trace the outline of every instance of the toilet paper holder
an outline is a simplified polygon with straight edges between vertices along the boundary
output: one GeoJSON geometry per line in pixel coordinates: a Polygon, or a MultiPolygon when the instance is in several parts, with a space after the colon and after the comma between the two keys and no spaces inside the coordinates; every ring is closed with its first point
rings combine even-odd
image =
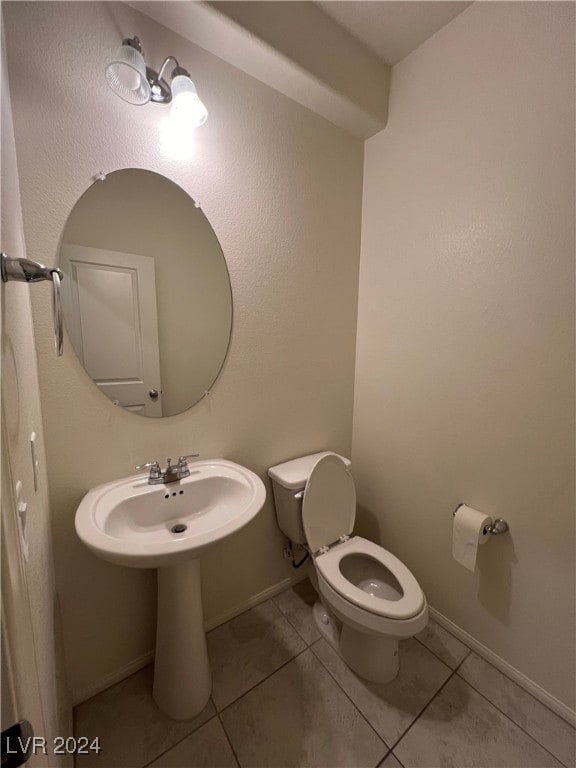
{"type": "MultiPolygon", "coordinates": [[[[500,535],[509,531],[509,526],[507,522],[503,519],[497,517],[490,526],[486,526],[484,529],[484,534],[500,535]]],[[[457,510],[465,503],[459,503],[452,513],[455,517],[457,510]]]]}

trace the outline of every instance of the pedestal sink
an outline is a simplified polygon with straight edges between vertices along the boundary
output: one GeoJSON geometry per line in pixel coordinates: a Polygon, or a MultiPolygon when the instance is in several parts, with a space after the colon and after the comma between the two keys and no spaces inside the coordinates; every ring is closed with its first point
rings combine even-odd
{"type": "Polygon", "coordinates": [[[172,483],[149,485],[147,476],[137,475],[99,486],[89,491],[80,504],[75,517],[76,532],[83,543],[97,555],[110,562],[125,566],[158,569],[158,608],[156,652],[153,696],[158,706],[173,719],[189,719],[201,712],[210,697],[211,677],[203,623],[200,582],[200,555],[210,547],[248,524],[264,505],[265,489],[261,479],[248,469],[229,461],[219,459],[192,463],[188,477],[172,483]]]}

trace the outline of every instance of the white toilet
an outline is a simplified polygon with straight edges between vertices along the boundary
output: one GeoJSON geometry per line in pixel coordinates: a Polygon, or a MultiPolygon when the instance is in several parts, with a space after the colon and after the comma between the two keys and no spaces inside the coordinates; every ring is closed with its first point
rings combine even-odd
{"type": "Polygon", "coordinates": [[[306,547],[314,563],[314,572],[310,575],[320,597],[313,610],[316,623],[321,633],[358,675],[373,682],[388,682],[395,678],[399,670],[398,639],[412,637],[426,626],[428,619],[427,601],[417,581],[408,568],[391,553],[374,543],[358,536],[351,536],[356,514],[356,496],[354,482],[349,471],[350,461],[332,452],[322,452],[289,461],[269,469],[268,475],[272,478],[278,525],[288,538],[306,547]]]}

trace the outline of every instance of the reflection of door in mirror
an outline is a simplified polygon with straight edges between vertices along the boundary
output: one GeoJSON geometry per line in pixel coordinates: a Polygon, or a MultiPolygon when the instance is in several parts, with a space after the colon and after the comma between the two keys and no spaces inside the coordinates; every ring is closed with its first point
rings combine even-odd
{"type": "Polygon", "coordinates": [[[111,400],[133,412],[148,416],[162,416],[160,369],[154,259],[150,257],[64,243],[61,250],[62,267],[69,278],[63,285],[64,310],[69,320],[67,326],[72,344],[84,367],[96,384],[111,400]]]}
{"type": "Polygon", "coordinates": [[[168,417],[183,412],[203,398],[216,380],[226,357],[232,328],[232,294],[226,261],[213,228],[201,208],[181,187],[159,174],[141,169],[125,169],[108,173],[103,180],[95,181],[74,205],[62,234],[60,265],[64,273],[63,289],[70,288],[64,309],[64,322],[70,341],[89,377],[107,397],[139,415],[168,417]]]}

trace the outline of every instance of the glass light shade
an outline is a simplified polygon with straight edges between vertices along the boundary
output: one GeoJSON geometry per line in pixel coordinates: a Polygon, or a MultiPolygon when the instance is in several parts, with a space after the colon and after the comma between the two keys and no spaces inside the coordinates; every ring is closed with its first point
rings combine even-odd
{"type": "Polygon", "coordinates": [[[105,70],[108,84],[117,95],[129,104],[140,105],[147,103],[150,98],[150,87],[146,77],[146,65],[141,52],[131,45],[124,43],[120,46],[117,54],[106,66],[105,70]]]}
{"type": "Polygon", "coordinates": [[[182,119],[188,123],[191,127],[198,127],[206,122],[208,115],[208,111],[198,95],[193,81],[187,75],[176,75],[171,82],[172,100],[172,105],[171,109],[178,120],[182,119]]]}

